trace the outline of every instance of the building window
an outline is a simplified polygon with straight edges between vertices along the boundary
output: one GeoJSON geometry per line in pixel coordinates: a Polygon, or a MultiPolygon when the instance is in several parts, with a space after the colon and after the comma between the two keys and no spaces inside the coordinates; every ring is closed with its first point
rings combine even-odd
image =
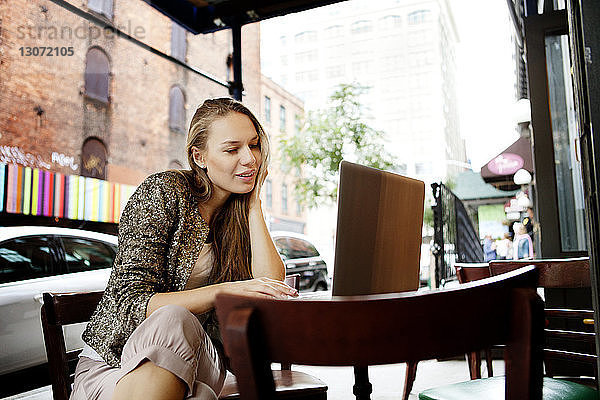
{"type": "Polygon", "coordinates": [[[270,210],[273,206],[273,198],[272,181],[268,178],[265,183],[266,201],[266,207],[270,210]]]}
{"type": "Polygon", "coordinates": [[[282,132],[285,132],[286,128],[286,110],[284,106],[282,104],[280,107],[280,129],[278,129],[282,132]]]}
{"type": "Polygon", "coordinates": [[[287,184],[283,183],[285,184],[282,184],[281,200],[282,202],[282,213],[287,214],[288,212],[288,193],[287,184]]]}
{"type": "Polygon", "coordinates": [[[351,30],[350,28],[352,34],[359,34],[371,32],[373,28],[371,21],[363,20],[362,20],[354,22],[351,26],[351,30]]]}
{"type": "Polygon", "coordinates": [[[113,0],[88,0],[88,7],[89,9],[105,16],[109,19],[113,19],[113,0]]]}
{"type": "Polygon", "coordinates": [[[187,49],[186,34],[187,32],[185,28],[175,22],[172,22],[171,37],[171,56],[177,59],[182,62],[185,62],[187,49]]]}
{"type": "Polygon", "coordinates": [[[296,114],[295,113],[294,120],[294,124],[295,134],[299,134],[301,132],[302,128],[302,119],[300,115],[296,114]]]}
{"type": "Polygon", "coordinates": [[[301,216],[302,212],[302,207],[299,198],[296,198],[296,214],[297,216],[301,216]]]}
{"type": "Polygon", "coordinates": [[[341,25],[335,25],[329,27],[325,29],[325,37],[330,38],[334,38],[339,37],[343,35],[343,26],[341,25]]]}
{"type": "Polygon", "coordinates": [[[85,86],[85,94],[86,96],[105,103],[109,103],[109,82],[110,66],[108,58],[102,50],[98,48],[92,48],[87,52],[86,59],[86,63],[84,76],[85,86]]]}
{"type": "Polygon", "coordinates": [[[408,24],[411,25],[415,25],[423,23],[427,21],[429,17],[430,11],[428,10],[419,10],[408,14],[408,24]]]}
{"type": "Polygon", "coordinates": [[[106,179],[106,174],[107,152],[106,147],[100,139],[94,138],[89,138],[83,144],[81,156],[81,175],[83,176],[101,179],[106,179]]]}
{"type": "Polygon", "coordinates": [[[179,86],[173,86],[170,91],[169,100],[170,98],[169,113],[169,128],[173,131],[184,134],[185,132],[185,98],[183,92],[179,86]]]}
{"type": "Polygon", "coordinates": [[[326,67],[325,74],[327,78],[338,78],[344,76],[345,70],[345,66],[343,65],[332,65],[334,66],[330,66],[326,67]]]}
{"type": "Polygon", "coordinates": [[[270,97],[266,96],[264,98],[264,104],[265,120],[267,123],[271,123],[271,101],[270,97]]]}
{"type": "Polygon", "coordinates": [[[312,43],[316,41],[317,39],[317,35],[316,31],[306,31],[304,32],[298,33],[295,37],[295,43],[312,43]]]}
{"type": "Polygon", "coordinates": [[[384,29],[390,29],[397,28],[401,26],[401,17],[398,15],[390,15],[383,17],[381,20],[381,27],[384,29]]]}
{"type": "Polygon", "coordinates": [[[415,163],[415,174],[420,175],[432,174],[433,172],[433,166],[431,162],[418,162],[420,163],[415,163]]]}

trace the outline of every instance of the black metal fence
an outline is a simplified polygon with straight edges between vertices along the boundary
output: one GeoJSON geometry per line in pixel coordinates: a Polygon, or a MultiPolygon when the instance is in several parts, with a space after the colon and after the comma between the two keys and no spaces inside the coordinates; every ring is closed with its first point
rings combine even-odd
{"type": "Polygon", "coordinates": [[[454,279],[455,275],[454,263],[459,262],[483,262],[484,258],[483,251],[474,222],[474,216],[470,215],[461,201],[451,190],[441,183],[432,183],[434,202],[432,207],[434,218],[434,234],[432,252],[435,258],[435,287],[441,287],[448,281],[454,279]]]}

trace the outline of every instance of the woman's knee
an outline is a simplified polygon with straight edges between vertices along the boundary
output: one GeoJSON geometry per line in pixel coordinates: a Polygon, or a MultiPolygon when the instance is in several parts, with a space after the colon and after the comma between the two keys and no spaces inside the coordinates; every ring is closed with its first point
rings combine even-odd
{"type": "Polygon", "coordinates": [[[189,321],[193,323],[198,322],[198,321],[194,314],[184,307],[177,305],[170,304],[161,307],[154,311],[147,319],[154,319],[158,320],[162,322],[179,321],[189,321]]]}
{"type": "Polygon", "coordinates": [[[183,307],[175,305],[166,305],[156,310],[138,326],[128,340],[123,350],[123,358],[128,359],[145,350],[151,348],[164,348],[184,358],[193,357],[202,345],[204,338],[206,334],[201,324],[193,313],[183,307]]]}

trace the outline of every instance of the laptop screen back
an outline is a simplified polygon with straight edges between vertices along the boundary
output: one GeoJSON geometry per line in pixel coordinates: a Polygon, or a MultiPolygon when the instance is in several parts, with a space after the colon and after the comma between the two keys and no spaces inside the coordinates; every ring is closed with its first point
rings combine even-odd
{"type": "Polygon", "coordinates": [[[338,192],[338,210],[333,285],[333,295],[352,295],[375,294],[415,290],[419,287],[419,266],[424,204],[424,182],[380,170],[344,161],[340,164],[340,182],[338,192]]]}

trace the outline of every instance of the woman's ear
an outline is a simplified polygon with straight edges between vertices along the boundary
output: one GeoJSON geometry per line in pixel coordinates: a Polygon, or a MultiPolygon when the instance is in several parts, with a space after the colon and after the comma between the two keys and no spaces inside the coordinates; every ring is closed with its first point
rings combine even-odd
{"type": "Polygon", "coordinates": [[[192,147],[192,154],[194,161],[201,169],[205,169],[206,167],[204,160],[204,158],[201,153],[199,149],[196,147],[192,147]]]}

